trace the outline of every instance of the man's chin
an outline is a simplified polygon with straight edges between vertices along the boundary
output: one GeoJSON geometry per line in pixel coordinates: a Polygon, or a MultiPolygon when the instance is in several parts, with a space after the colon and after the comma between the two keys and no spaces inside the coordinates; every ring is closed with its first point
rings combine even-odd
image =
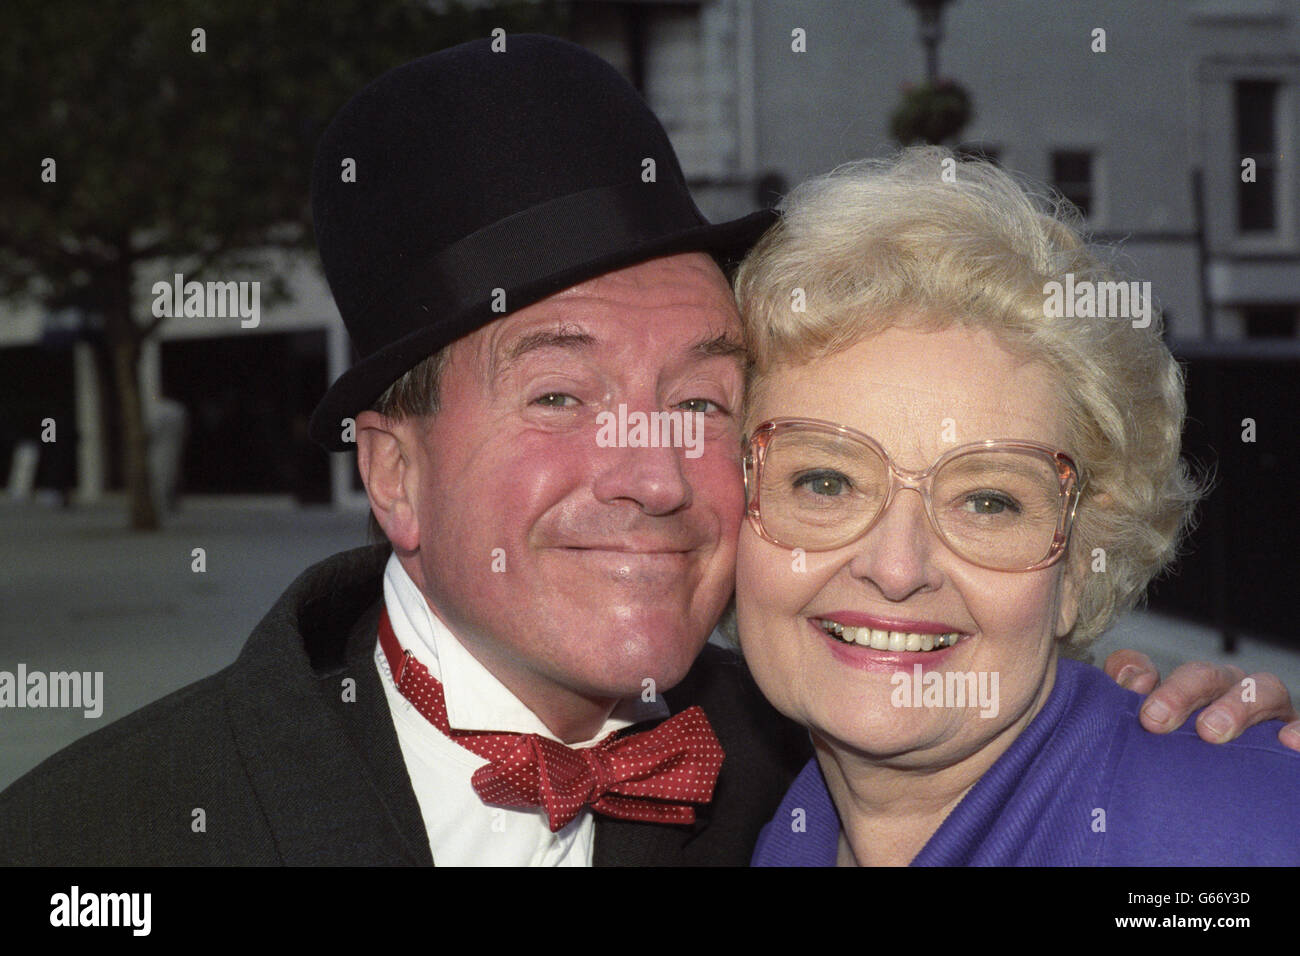
{"type": "Polygon", "coordinates": [[[652,687],[656,691],[666,690],[683,680],[708,640],[709,632],[683,631],[679,621],[675,627],[620,628],[614,627],[595,637],[586,656],[587,671],[595,677],[594,683],[610,696],[624,697],[643,694],[652,687]]]}

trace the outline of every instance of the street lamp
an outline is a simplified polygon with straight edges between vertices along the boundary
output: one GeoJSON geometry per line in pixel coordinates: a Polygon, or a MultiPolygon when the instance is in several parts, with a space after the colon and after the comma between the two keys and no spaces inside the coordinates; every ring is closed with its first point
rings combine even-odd
{"type": "Polygon", "coordinates": [[[927,78],[921,85],[904,84],[902,101],[890,116],[890,131],[893,138],[904,146],[919,142],[938,144],[956,140],[973,115],[970,94],[958,83],[938,79],[938,47],[942,37],[942,17],[944,9],[953,0],[905,0],[917,13],[920,23],[920,38],[925,51],[927,78]]]}
{"type": "Polygon", "coordinates": [[[920,21],[920,38],[925,51],[927,80],[933,86],[938,79],[938,63],[937,58],[938,46],[942,38],[942,23],[943,8],[954,0],[906,0],[907,4],[916,10],[920,21]]]}

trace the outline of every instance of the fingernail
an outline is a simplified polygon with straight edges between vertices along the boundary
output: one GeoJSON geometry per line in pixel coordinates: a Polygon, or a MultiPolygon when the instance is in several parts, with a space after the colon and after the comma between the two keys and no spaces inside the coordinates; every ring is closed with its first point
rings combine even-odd
{"type": "Polygon", "coordinates": [[[1130,686],[1131,681],[1142,671],[1136,665],[1126,665],[1118,675],[1117,682],[1120,686],[1131,689],[1130,686]]]}
{"type": "Polygon", "coordinates": [[[1215,709],[1203,713],[1200,719],[1208,729],[1218,737],[1226,736],[1231,731],[1232,725],[1231,717],[1223,710],[1215,709]]]}
{"type": "Polygon", "coordinates": [[[1285,738],[1284,742],[1295,748],[1300,749],[1300,729],[1285,729],[1281,735],[1285,738]]]}
{"type": "Polygon", "coordinates": [[[1144,707],[1144,711],[1151,720],[1159,724],[1163,724],[1167,723],[1170,717],[1170,710],[1165,704],[1157,699],[1148,702],[1144,707]]]}

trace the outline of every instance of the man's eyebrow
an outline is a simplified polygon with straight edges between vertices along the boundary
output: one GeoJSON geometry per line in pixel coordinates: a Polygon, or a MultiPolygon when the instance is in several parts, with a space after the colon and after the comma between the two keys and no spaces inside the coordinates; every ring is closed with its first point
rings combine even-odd
{"type": "MultiPolygon", "coordinates": [[[[571,327],[555,329],[545,329],[522,335],[507,348],[493,356],[491,362],[491,377],[494,381],[503,372],[529,352],[544,348],[559,348],[575,351],[590,349],[597,344],[596,338],[590,334],[571,327]]],[[[734,358],[742,362],[747,358],[747,350],[742,341],[729,333],[723,332],[701,341],[690,347],[689,352],[700,357],[715,357],[734,358]]]]}
{"type": "Polygon", "coordinates": [[[594,336],[576,329],[563,328],[540,330],[523,335],[511,344],[504,352],[493,357],[492,370],[494,378],[502,371],[508,368],[526,354],[539,349],[551,347],[579,351],[589,349],[597,343],[594,336]]]}
{"type": "Polygon", "coordinates": [[[748,352],[742,341],[729,334],[724,332],[696,344],[691,351],[698,355],[706,357],[734,357],[742,361],[746,359],[748,352]]]}

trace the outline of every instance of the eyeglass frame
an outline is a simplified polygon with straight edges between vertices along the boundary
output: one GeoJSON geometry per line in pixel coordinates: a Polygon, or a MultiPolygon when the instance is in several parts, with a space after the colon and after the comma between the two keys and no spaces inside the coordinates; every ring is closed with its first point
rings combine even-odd
{"type": "Polygon", "coordinates": [[[931,529],[942,544],[962,561],[989,570],[1021,573],[1044,569],[1058,562],[1065,553],[1085,481],[1081,470],[1070,455],[1049,445],[1025,439],[992,439],[963,444],[945,452],[927,469],[916,471],[901,468],[877,440],[851,427],[822,420],[790,417],[771,419],[759,425],[743,439],[743,477],[746,495],[746,514],[753,528],[763,539],[780,547],[816,553],[837,550],[860,541],[877,525],[888,510],[900,488],[914,490],[920,494],[931,529]],[[931,494],[934,475],[948,462],[960,456],[983,450],[1020,450],[1046,453],[1055,463],[1063,501],[1062,511],[1047,556],[1026,568],[999,568],[971,560],[954,548],[940,527],[934,514],[931,494]],[[758,477],[770,443],[782,431],[792,427],[834,434],[866,445],[883,460],[889,471],[890,485],[881,508],[863,530],[845,542],[827,548],[809,548],[785,543],[769,533],[762,522],[758,477]]]}

